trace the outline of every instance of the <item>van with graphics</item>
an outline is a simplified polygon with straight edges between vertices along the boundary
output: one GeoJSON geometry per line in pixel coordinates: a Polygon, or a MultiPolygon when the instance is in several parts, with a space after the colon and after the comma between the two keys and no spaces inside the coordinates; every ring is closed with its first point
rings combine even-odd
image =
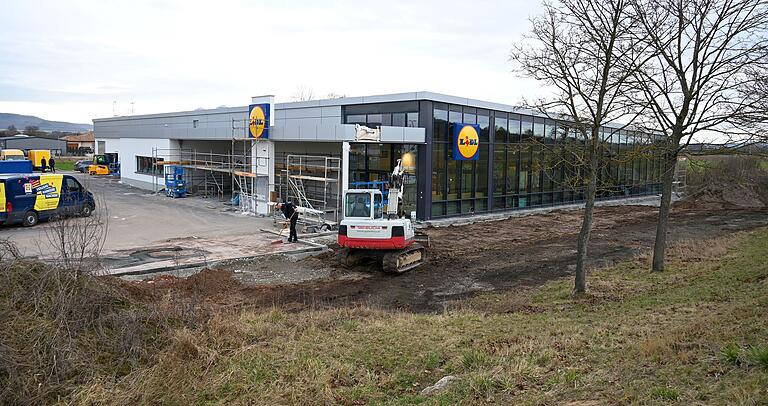
{"type": "Polygon", "coordinates": [[[19,223],[28,227],[36,225],[40,220],[44,220],[56,215],[71,215],[90,216],[95,208],[95,201],[91,192],[87,191],[77,179],[70,175],[52,174],[0,174],[0,224],[12,224],[19,223]]]}

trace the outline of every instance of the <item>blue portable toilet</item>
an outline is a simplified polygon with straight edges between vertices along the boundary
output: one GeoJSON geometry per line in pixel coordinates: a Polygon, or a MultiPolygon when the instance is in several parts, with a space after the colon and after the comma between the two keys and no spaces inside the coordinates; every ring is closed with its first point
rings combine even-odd
{"type": "Polygon", "coordinates": [[[186,197],[187,192],[186,187],[186,182],[184,179],[184,168],[180,166],[164,166],[166,195],[173,198],[179,198],[186,197]]]}

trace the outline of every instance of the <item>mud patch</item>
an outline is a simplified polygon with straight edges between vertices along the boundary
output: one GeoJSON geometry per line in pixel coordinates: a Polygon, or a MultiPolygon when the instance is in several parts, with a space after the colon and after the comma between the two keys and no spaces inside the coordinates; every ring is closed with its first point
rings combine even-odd
{"type": "MultiPolygon", "coordinates": [[[[241,306],[279,306],[289,310],[356,305],[361,304],[384,309],[400,309],[418,312],[440,312],[451,306],[460,306],[463,300],[484,292],[523,289],[538,286],[552,279],[572,275],[575,258],[575,246],[581,218],[580,212],[555,212],[550,214],[513,218],[500,221],[426,230],[433,242],[429,252],[430,262],[415,270],[401,275],[385,275],[373,267],[342,268],[332,253],[297,261],[275,256],[257,260],[230,263],[218,271],[226,272],[234,283],[225,282],[227,291],[216,290],[217,303],[241,306]]],[[[650,249],[654,240],[657,209],[646,205],[596,208],[593,236],[590,244],[588,266],[592,271],[631,258],[650,249]]],[[[768,226],[768,210],[683,210],[676,208],[671,215],[669,243],[687,240],[700,240],[719,237],[733,232],[768,226]]]]}
{"type": "Polygon", "coordinates": [[[234,261],[216,267],[232,271],[235,279],[244,284],[261,285],[269,285],[292,284],[330,277],[333,268],[322,262],[311,258],[300,261],[295,261],[285,256],[271,256],[254,260],[234,261]]]}

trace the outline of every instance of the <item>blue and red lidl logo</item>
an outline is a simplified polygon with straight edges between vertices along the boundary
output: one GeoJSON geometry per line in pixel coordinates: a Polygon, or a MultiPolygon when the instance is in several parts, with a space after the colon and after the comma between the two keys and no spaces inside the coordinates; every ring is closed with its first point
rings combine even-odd
{"type": "Polygon", "coordinates": [[[477,160],[479,155],[479,135],[480,129],[478,125],[473,124],[453,123],[453,139],[454,141],[453,156],[455,160],[477,160]]]}
{"type": "Polygon", "coordinates": [[[249,106],[249,136],[256,139],[263,138],[268,138],[269,129],[270,113],[269,104],[257,104],[249,106]]]}

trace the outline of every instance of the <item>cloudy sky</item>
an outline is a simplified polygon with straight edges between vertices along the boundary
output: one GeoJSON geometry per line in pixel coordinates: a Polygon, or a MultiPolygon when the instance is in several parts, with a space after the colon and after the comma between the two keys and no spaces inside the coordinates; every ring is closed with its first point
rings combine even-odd
{"type": "Polygon", "coordinates": [[[0,0],[5,18],[0,43],[0,112],[31,114],[50,119],[82,122],[113,115],[113,100],[120,116],[130,112],[132,101],[135,114],[230,106],[247,105],[252,95],[275,94],[278,101],[290,101],[300,88],[311,89],[317,98],[333,93],[351,96],[425,90],[513,104],[537,91],[538,86],[515,76],[508,61],[509,50],[528,28],[528,18],[539,10],[538,1],[346,1],[198,1],[144,0],[120,1],[0,0]]]}

